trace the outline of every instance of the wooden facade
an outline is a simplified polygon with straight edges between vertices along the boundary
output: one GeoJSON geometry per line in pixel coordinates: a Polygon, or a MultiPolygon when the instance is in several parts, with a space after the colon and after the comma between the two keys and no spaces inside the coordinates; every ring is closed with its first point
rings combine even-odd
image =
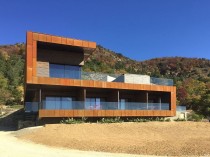
{"type": "MultiPolygon", "coordinates": [[[[116,90],[139,91],[149,91],[166,92],[170,93],[170,110],[46,110],[40,109],[38,113],[40,118],[43,117],[101,117],[124,116],[129,116],[127,117],[134,116],[175,116],[176,112],[176,87],[174,86],[150,85],[138,84],[123,83],[117,82],[108,82],[89,80],[68,79],[64,78],[53,78],[40,76],[37,71],[37,67],[43,67],[48,65],[38,62],[38,46],[39,42],[44,43],[48,43],[66,46],[78,47],[84,53],[83,60],[87,59],[88,56],[94,51],[96,47],[96,43],[92,42],[74,39],[55,36],[44,34],[31,32],[27,32],[26,57],[26,73],[25,84],[25,96],[27,93],[27,85],[38,85],[36,86],[44,85],[50,86],[71,87],[75,87],[85,89],[89,88],[106,89],[116,90]]],[[[85,95],[82,92],[78,94],[85,95]]],[[[45,58],[42,55],[41,58],[45,58]]],[[[78,64],[82,64],[82,62],[78,64]]]]}

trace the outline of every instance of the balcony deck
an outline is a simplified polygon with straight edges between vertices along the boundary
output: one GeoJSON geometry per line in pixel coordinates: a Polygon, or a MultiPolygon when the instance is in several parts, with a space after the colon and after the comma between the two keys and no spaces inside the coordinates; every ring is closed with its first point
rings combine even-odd
{"type": "Polygon", "coordinates": [[[39,102],[35,102],[31,103],[31,102],[26,103],[25,108],[26,111],[38,111],[39,118],[48,117],[114,117],[118,116],[121,117],[125,117],[152,116],[150,117],[156,116],[160,116],[164,117],[174,116],[175,112],[174,111],[169,109],[169,104],[165,103],[148,103],[128,102],[124,105],[120,105],[120,103],[116,102],[104,102],[100,104],[93,104],[91,105],[86,102],[75,101],[68,105],[62,105],[64,106],[54,104],[54,105],[44,102],[39,106],[39,102]]]}

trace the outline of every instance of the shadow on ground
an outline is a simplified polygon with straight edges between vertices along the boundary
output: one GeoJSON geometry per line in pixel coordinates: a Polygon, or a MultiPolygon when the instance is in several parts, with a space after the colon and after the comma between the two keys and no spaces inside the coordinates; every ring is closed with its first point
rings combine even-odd
{"type": "Polygon", "coordinates": [[[24,113],[23,109],[19,109],[19,110],[14,111],[1,117],[0,118],[0,131],[10,131],[17,130],[18,122],[19,120],[23,120],[24,116],[24,114],[22,113],[24,113]]]}

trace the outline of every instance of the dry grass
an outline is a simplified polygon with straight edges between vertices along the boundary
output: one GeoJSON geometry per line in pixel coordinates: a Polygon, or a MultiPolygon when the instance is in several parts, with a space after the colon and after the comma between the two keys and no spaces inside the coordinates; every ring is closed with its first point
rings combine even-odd
{"type": "Polygon", "coordinates": [[[39,129],[32,133],[31,132],[18,135],[20,138],[33,141],[37,143],[60,147],[65,147],[73,149],[98,151],[127,153],[134,154],[161,155],[179,156],[184,155],[210,155],[210,123],[196,122],[149,122],[145,123],[125,123],[103,124],[78,124],[70,125],[66,124],[48,125],[44,127],[39,129]]]}

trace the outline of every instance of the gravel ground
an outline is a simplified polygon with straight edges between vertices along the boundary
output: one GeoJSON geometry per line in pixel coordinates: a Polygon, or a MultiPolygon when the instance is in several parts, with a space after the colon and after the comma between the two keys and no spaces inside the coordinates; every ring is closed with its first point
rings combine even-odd
{"type": "Polygon", "coordinates": [[[35,130],[32,132],[23,132],[15,135],[18,137],[25,140],[29,140],[37,143],[51,146],[90,151],[108,152],[117,153],[139,154],[144,155],[157,155],[180,156],[188,156],[192,155],[199,156],[210,156],[210,123],[198,122],[148,122],[146,123],[125,123],[103,124],[95,124],[97,123],[89,124],[73,124],[69,125],[63,124],[46,125],[46,126],[35,130]]]}
{"type": "Polygon", "coordinates": [[[15,137],[14,135],[18,136],[22,135],[26,133],[29,134],[34,133],[34,130],[30,129],[25,129],[17,132],[15,131],[10,131],[3,129],[0,126],[0,157],[100,157],[146,157],[142,155],[137,155],[121,154],[109,153],[88,151],[82,151],[69,149],[52,147],[42,145],[33,143],[29,141],[21,140],[15,137]]]}

